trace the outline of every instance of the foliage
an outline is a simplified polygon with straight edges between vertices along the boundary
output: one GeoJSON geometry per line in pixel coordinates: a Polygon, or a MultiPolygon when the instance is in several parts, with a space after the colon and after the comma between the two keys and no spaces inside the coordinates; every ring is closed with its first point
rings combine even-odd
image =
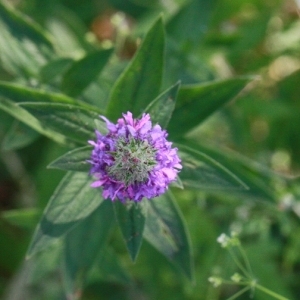
{"type": "Polygon", "coordinates": [[[168,0],[45,1],[28,0],[15,2],[0,1],[0,139],[1,143],[0,172],[0,294],[6,299],[199,299],[207,300],[230,299],[296,299],[299,294],[299,194],[299,103],[300,55],[299,40],[299,9],[293,0],[260,1],[222,0],[168,0]],[[178,178],[166,193],[159,197],[137,203],[124,204],[102,199],[101,190],[92,188],[88,162],[92,149],[86,141],[95,139],[95,129],[104,133],[105,125],[98,116],[103,114],[113,122],[130,110],[136,118],[148,112],[154,124],[159,123],[168,133],[168,138],[178,148],[183,167],[178,178]],[[217,237],[234,259],[237,265],[217,245],[217,237]],[[220,234],[238,232],[239,238],[220,234]]]}

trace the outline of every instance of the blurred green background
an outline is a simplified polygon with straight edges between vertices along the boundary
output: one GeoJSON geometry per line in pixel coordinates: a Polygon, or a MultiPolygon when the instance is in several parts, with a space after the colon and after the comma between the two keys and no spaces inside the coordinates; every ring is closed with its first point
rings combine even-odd
{"type": "MultiPolygon", "coordinates": [[[[118,60],[112,61],[99,77],[96,84],[88,88],[83,96],[90,103],[97,103],[100,97],[102,105],[106,105],[110,88],[135,52],[141,37],[160,13],[164,15],[167,37],[165,72],[163,82],[164,89],[179,80],[184,84],[190,84],[245,75],[254,77],[251,83],[234,99],[200,126],[189,132],[188,137],[200,145],[202,149],[242,178],[250,178],[258,190],[249,195],[214,191],[207,193],[196,191],[174,190],[191,234],[195,264],[195,280],[192,284],[147,243],[143,244],[137,263],[132,264],[117,232],[111,240],[124,268],[105,269],[105,262],[99,262],[100,270],[95,266],[81,299],[200,299],[211,300],[226,299],[239,290],[236,286],[212,287],[207,278],[214,274],[229,278],[236,269],[229,256],[215,241],[222,232],[239,231],[256,278],[266,287],[291,299],[300,299],[300,181],[293,178],[300,174],[300,26],[299,9],[293,0],[88,0],[16,0],[7,2],[40,25],[54,42],[58,58],[46,65],[45,57],[34,56],[28,59],[22,47],[8,35],[0,14],[0,79],[56,91],[60,75],[74,59],[78,59],[99,45],[103,48],[115,47],[118,60]]],[[[66,150],[0,111],[0,248],[0,294],[5,299],[65,299],[60,274],[58,249],[54,247],[28,261],[24,260],[27,247],[42,210],[64,173],[60,171],[47,169],[47,165],[66,150]],[[24,139],[23,131],[29,139],[24,139]]],[[[256,290],[252,299],[273,299],[256,290]]],[[[249,293],[237,299],[248,299],[249,293]]]]}

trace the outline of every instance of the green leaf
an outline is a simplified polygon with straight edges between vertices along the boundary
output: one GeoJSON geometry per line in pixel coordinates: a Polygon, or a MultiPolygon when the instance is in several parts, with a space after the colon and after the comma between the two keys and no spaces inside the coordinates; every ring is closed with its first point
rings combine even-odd
{"type": "Polygon", "coordinates": [[[106,64],[113,51],[112,48],[108,50],[103,50],[92,53],[77,61],[75,61],[65,73],[63,77],[61,88],[65,93],[72,96],[76,96],[80,95],[85,88],[96,79],[96,78],[100,73],[106,64]]]}
{"type": "Polygon", "coordinates": [[[70,104],[79,105],[84,108],[97,112],[100,114],[103,113],[101,110],[96,107],[79,100],[69,97],[63,94],[50,92],[48,91],[31,88],[22,85],[0,81],[0,100],[2,97],[17,103],[30,102],[42,102],[53,103],[70,104]]]}
{"type": "MultiPolygon", "coordinates": [[[[228,149],[224,148],[208,146],[209,145],[196,144],[192,141],[185,140],[184,145],[192,148],[197,152],[201,152],[216,161],[224,167],[234,173],[248,188],[234,189],[231,190],[231,194],[239,197],[245,199],[247,198],[274,201],[277,199],[276,190],[274,190],[274,182],[282,181],[283,177],[271,171],[266,167],[251,160],[246,157],[228,149]]],[[[182,179],[182,174],[180,174],[180,175],[182,179]]]]}
{"type": "Polygon", "coordinates": [[[61,77],[63,73],[67,70],[73,61],[71,58],[59,58],[52,61],[51,61],[42,67],[39,72],[39,76],[42,81],[46,83],[52,83],[56,80],[61,77]]]}
{"type": "Polygon", "coordinates": [[[144,228],[146,219],[148,205],[148,201],[144,198],[142,201],[137,203],[133,201],[128,201],[125,203],[118,201],[114,202],[114,207],[117,220],[124,239],[132,261],[135,261],[139,252],[142,243],[143,235],[144,228]]]}
{"type": "Polygon", "coordinates": [[[9,114],[38,132],[50,138],[59,143],[64,144],[69,144],[69,143],[66,137],[62,135],[47,128],[44,128],[37,119],[30,114],[24,109],[19,106],[15,103],[5,98],[0,96],[0,108],[9,114]]]}
{"type": "Polygon", "coordinates": [[[107,117],[113,121],[116,121],[121,115],[123,113],[130,111],[137,116],[144,111],[147,106],[153,99],[157,97],[160,87],[162,78],[163,68],[164,40],[164,32],[162,20],[160,17],[151,28],[145,37],[143,42],[131,62],[116,82],[112,90],[107,110],[107,117]]]}
{"type": "Polygon", "coordinates": [[[105,251],[107,239],[114,220],[113,209],[111,201],[106,201],[101,205],[95,211],[84,220],[73,230],[67,234],[65,238],[64,259],[63,272],[67,297],[71,299],[75,299],[74,295],[80,294],[83,286],[86,279],[87,273],[94,264],[97,257],[105,251]]]}
{"type": "Polygon", "coordinates": [[[37,227],[28,251],[28,257],[46,248],[65,234],[71,229],[78,224],[78,222],[85,218],[95,210],[103,201],[103,199],[98,189],[92,188],[90,186],[92,182],[87,173],[77,173],[69,172],[62,180],[49,201],[41,220],[37,227]]]}
{"type": "Polygon", "coordinates": [[[34,130],[32,129],[28,126],[16,120],[13,124],[10,129],[5,136],[2,143],[2,148],[5,150],[13,150],[21,148],[26,146],[30,144],[36,140],[40,135],[34,130]]]}
{"type": "Polygon", "coordinates": [[[198,189],[203,190],[233,190],[231,189],[247,190],[248,188],[246,184],[221,164],[204,153],[199,151],[195,148],[190,147],[185,145],[178,144],[179,151],[179,155],[182,160],[182,165],[183,167],[180,173],[180,177],[184,186],[186,187],[198,189]]]}
{"type": "Polygon", "coordinates": [[[35,208],[27,208],[25,209],[17,209],[5,211],[4,210],[1,214],[1,218],[5,220],[11,224],[15,226],[17,226],[21,228],[30,229],[34,228],[35,225],[40,215],[40,211],[35,208]]]}
{"type": "Polygon", "coordinates": [[[85,172],[87,173],[91,167],[91,165],[86,161],[90,158],[92,151],[92,147],[90,146],[84,146],[86,147],[81,147],[74,150],[68,152],[62,156],[58,158],[49,165],[48,168],[60,169],[64,170],[81,172],[85,172]]]}
{"type": "Polygon", "coordinates": [[[29,265],[29,269],[26,273],[23,271],[26,275],[25,274],[26,280],[26,285],[35,285],[39,284],[44,280],[48,280],[50,274],[56,274],[61,264],[62,243],[58,243],[52,245],[44,251],[39,253],[30,259],[25,261],[25,264],[29,265]]]}
{"type": "Polygon", "coordinates": [[[226,103],[239,93],[245,86],[249,82],[250,78],[237,78],[210,82],[198,85],[189,85],[181,87],[178,94],[176,106],[171,120],[168,126],[168,131],[171,138],[177,138],[185,134],[190,130],[202,122],[213,113],[222,107],[226,103]]]}
{"type": "Polygon", "coordinates": [[[145,110],[145,112],[149,113],[151,117],[151,120],[153,124],[159,124],[162,128],[166,128],[171,118],[175,105],[176,98],[180,83],[178,83],[168,89],[161,94],[154,100],[151,102],[145,110]]]}
{"type": "Polygon", "coordinates": [[[29,78],[37,75],[38,70],[49,58],[53,56],[53,46],[49,38],[37,24],[30,20],[1,2],[0,5],[0,47],[1,59],[6,69],[10,72],[29,78]]]}
{"type": "Polygon", "coordinates": [[[201,40],[205,33],[207,33],[208,25],[212,11],[213,11],[215,0],[193,0],[188,2],[188,4],[183,7],[170,21],[167,25],[167,31],[169,35],[175,39],[177,43],[184,42],[184,43],[191,42],[198,46],[201,40]]]}
{"type": "Polygon", "coordinates": [[[95,127],[94,119],[98,117],[98,113],[92,111],[79,106],[62,104],[46,103],[19,103],[23,107],[39,120],[39,122],[45,127],[43,128],[48,128],[65,136],[70,140],[84,144],[86,144],[89,139],[93,139],[95,135],[94,133],[95,127]]]}
{"type": "Polygon", "coordinates": [[[102,250],[89,274],[88,282],[97,282],[101,281],[110,282],[116,282],[127,286],[132,283],[130,276],[126,270],[122,265],[118,256],[114,249],[110,247],[106,243],[106,247],[102,250]]]}
{"type": "Polygon", "coordinates": [[[164,255],[182,271],[188,278],[193,279],[193,270],[190,238],[184,221],[181,213],[174,200],[173,196],[169,191],[157,198],[154,198],[149,201],[149,205],[147,219],[144,234],[145,239],[164,255]]]}

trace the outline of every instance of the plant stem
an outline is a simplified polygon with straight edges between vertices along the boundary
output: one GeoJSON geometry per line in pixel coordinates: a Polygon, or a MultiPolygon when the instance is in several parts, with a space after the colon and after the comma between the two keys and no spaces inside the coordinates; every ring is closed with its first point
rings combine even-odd
{"type": "Polygon", "coordinates": [[[228,249],[229,252],[231,256],[235,263],[238,267],[244,274],[247,278],[252,279],[252,277],[250,273],[245,269],[241,262],[237,259],[235,255],[231,250],[232,249],[228,249]]]}
{"type": "Polygon", "coordinates": [[[252,287],[248,286],[239,291],[235,294],[226,300],[233,300],[235,299],[247,291],[252,287]]]}
{"type": "Polygon", "coordinates": [[[289,300],[289,299],[274,292],[258,284],[256,284],[255,287],[265,293],[275,298],[275,299],[282,300],[289,300]]]}

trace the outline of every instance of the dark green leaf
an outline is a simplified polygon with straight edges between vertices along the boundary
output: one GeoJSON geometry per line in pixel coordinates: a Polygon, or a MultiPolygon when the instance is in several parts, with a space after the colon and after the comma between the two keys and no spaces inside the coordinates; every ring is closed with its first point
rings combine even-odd
{"type": "Polygon", "coordinates": [[[60,58],[55,60],[54,60],[45,65],[40,69],[39,74],[42,81],[47,83],[49,82],[53,82],[57,79],[61,77],[62,75],[71,64],[74,61],[70,58],[60,58]]]}
{"type": "Polygon", "coordinates": [[[133,201],[127,201],[126,203],[122,203],[119,201],[114,202],[115,213],[120,229],[122,233],[128,250],[132,260],[135,261],[136,259],[142,243],[143,233],[146,219],[147,211],[148,204],[146,199],[141,200],[143,201],[137,203],[133,201]]]}
{"type": "Polygon", "coordinates": [[[98,117],[98,113],[86,109],[79,106],[69,105],[64,104],[44,103],[22,103],[18,105],[20,105],[30,112],[34,116],[35,116],[44,127],[45,128],[49,128],[67,137],[71,140],[84,144],[86,144],[89,139],[93,139],[95,135],[94,133],[95,127],[94,119],[98,117]]]}
{"type": "Polygon", "coordinates": [[[27,87],[22,85],[0,81],[0,100],[2,97],[17,103],[24,102],[44,102],[53,103],[70,104],[79,105],[85,108],[101,113],[102,111],[96,107],[85,103],[81,101],[67,96],[63,94],[50,92],[49,91],[41,90],[36,89],[27,87]]]}
{"type": "Polygon", "coordinates": [[[50,246],[50,247],[39,253],[32,258],[24,262],[30,266],[26,273],[26,286],[32,284],[37,284],[41,282],[41,280],[47,280],[49,275],[54,273],[59,267],[61,263],[62,243],[57,243],[50,246]]]}
{"type": "Polygon", "coordinates": [[[64,260],[63,271],[67,295],[72,299],[75,294],[80,293],[85,281],[87,273],[94,263],[98,255],[101,255],[104,251],[106,247],[106,242],[114,220],[113,209],[111,201],[106,201],[101,205],[90,215],[84,220],[73,230],[66,235],[65,239],[64,260]]]}
{"type": "MultiPolygon", "coordinates": [[[[275,200],[276,198],[274,187],[271,185],[276,181],[281,181],[282,177],[260,164],[256,163],[248,158],[228,149],[199,144],[195,144],[190,141],[185,141],[184,145],[194,149],[194,151],[203,153],[219,163],[228,170],[234,173],[248,188],[248,189],[238,189],[232,189],[232,192],[240,198],[244,198],[249,197],[253,199],[270,200],[275,200]]],[[[184,147],[182,151],[185,151],[184,147]]]]}
{"type": "Polygon", "coordinates": [[[168,127],[168,130],[172,138],[180,137],[202,122],[213,113],[238,94],[245,86],[249,82],[250,78],[237,78],[220,81],[215,81],[197,85],[193,85],[183,86],[179,91],[176,106],[171,120],[168,127]]]}
{"type": "Polygon", "coordinates": [[[64,144],[68,144],[68,141],[66,137],[62,135],[47,128],[44,128],[37,119],[30,114],[24,109],[19,106],[15,103],[5,98],[0,96],[0,108],[18,120],[24,123],[38,132],[50,138],[59,143],[64,144]]]}
{"type": "Polygon", "coordinates": [[[168,89],[160,95],[154,100],[153,100],[145,110],[145,112],[149,113],[151,117],[151,120],[153,124],[159,124],[162,128],[166,128],[171,118],[173,111],[175,107],[176,98],[178,90],[180,83],[177,83],[177,84],[168,89]]]}
{"type": "Polygon", "coordinates": [[[143,42],[130,64],[121,75],[113,87],[107,109],[107,117],[114,121],[116,121],[121,115],[123,113],[130,111],[136,116],[141,114],[152,100],[157,97],[160,87],[162,78],[163,66],[164,38],[164,32],[162,20],[160,17],[151,28],[145,37],[143,42]]]}
{"type": "Polygon", "coordinates": [[[247,189],[247,185],[225,167],[207,155],[197,150],[197,148],[192,148],[185,145],[178,145],[179,150],[179,155],[182,160],[182,165],[183,167],[180,173],[180,177],[184,186],[203,190],[221,190],[236,189],[245,190],[247,189]]]}
{"type": "Polygon", "coordinates": [[[27,125],[16,120],[13,124],[10,129],[5,136],[2,144],[2,148],[5,150],[13,150],[21,148],[26,146],[30,144],[36,140],[39,136],[39,134],[34,130],[27,126],[27,125]]]}
{"type": "Polygon", "coordinates": [[[106,244],[105,250],[103,249],[94,265],[89,274],[88,282],[99,282],[99,280],[103,281],[120,283],[127,286],[132,283],[132,281],[129,275],[122,265],[118,256],[114,249],[110,247],[106,244]]]}
{"type": "Polygon", "coordinates": [[[178,267],[191,279],[193,278],[193,271],[190,239],[187,231],[186,226],[180,211],[175,202],[172,193],[168,192],[158,198],[154,198],[149,201],[149,205],[147,219],[144,234],[146,240],[178,267]]]}
{"type": "Polygon", "coordinates": [[[53,46],[50,39],[43,30],[43,29],[38,26],[39,25],[33,22],[33,21],[22,15],[20,13],[1,2],[0,7],[0,13],[1,19],[8,27],[13,34],[20,40],[24,40],[28,39],[36,44],[40,47],[46,46],[52,48],[53,46]]]}
{"type": "Polygon", "coordinates": [[[93,82],[100,73],[108,61],[108,60],[112,53],[112,49],[104,50],[89,54],[83,58],[73,63],[70,67],[66,72],[63,77],[61,89],[67,94],[75,97],[81,94],[84,89],[91,83],[93,82]]]}
{"type": "Polygon", "coordinates": [[[90,186],[92,182],[87,173],[77,173],[69,172],[63,179],[52,196],[44,212],[41,220],[36,230],[27,254],[31,255],[44,249],[57,240],[75,226],[83,219],[93,212],[103,201],[103,199],[98,189],[92,188],[90,186]]]}
{"type": "Polygon", "coordinates": [[[53,46],[49,38],[37,24],[30,20],[1,2],[0,5],[0,51],[2,60],[4,65],[10,72],[18,74],[28,78],[37,75],[38,70],[53,54],[53,46]]]}
{"type": "Polygon", "coordinates": [[[68,152],[51,163],[48,167],[48,168],[52,168],[66,170],[70,171],[85,172],[87,173],[91,167],[91,165],[86,161],[90,158],[92,151],[92,147],[90,146],[85,146],[68,152]]]}
{"type": "Polygon", "coordinates": [[[167,30],[168,34],[174,38],[177,43],[184,42],[191,42],[199,44],[199,42],[203,36],[207,32],[210,16],[212,11],[216,0],[209,0],[211,1],[203,0],[192,0],[179,11],[170,21],[167,26],[167,30]]]}

